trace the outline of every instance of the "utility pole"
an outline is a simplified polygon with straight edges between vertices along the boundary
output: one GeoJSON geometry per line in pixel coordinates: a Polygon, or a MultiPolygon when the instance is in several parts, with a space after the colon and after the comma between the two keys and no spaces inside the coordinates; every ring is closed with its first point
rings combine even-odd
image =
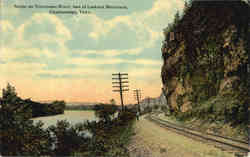
{"type": "Polygon", "coordinates": [[[149,107],[151,103],[150,101],[150,97],[147,97],[147,102],[149,107]]]}
{"type": "Polygon", "coordinates": [[[124,111],[123,95],[123,92],[128,91],[130,90],[127,88],[125,88],[129,86],[125,84],[129,82],[128,81],[124,81],[124,80],[128,80],[128,74],[126,73],[119,73],[121,72],[113,74],[111,75],[113,76],[112,80],[116,80],[117,81],[111,83],[115,85],[111,86],[114,88],[118,88],[119,89],[114,89],[113,92],[120,92],[120,96],[122,108],[122,111],[124,111]],[[126,77],[123,77],[124,76],[126,77]]]}
{"type": "Polygon", "coordinates": [[[140,106],[141,94],[141,90],[140,89],[136,89],[132,91],[134,91],[134,96],[137,101],[138,109],[139,112],[140,110],[140,106]]]}

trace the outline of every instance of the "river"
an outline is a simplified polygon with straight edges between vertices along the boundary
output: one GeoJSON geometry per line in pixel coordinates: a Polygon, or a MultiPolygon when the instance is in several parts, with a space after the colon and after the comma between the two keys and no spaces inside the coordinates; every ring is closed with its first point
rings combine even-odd
{"type": "Polygon", "coordinates": [[[49,116],[33,118],[34,123],[39,122],[37,121],[42,121],[44,124],[43,128],[48,128],[49,126],[54,125],[60,120],[67,120],[71,124],[73,125],[77,123],[84,122],[87,120],[91,121],[93,120],[97,120],[97,119],[94,114],[94,111],[71,111],[67,110],[63,112],[65,113],[63,114],[53,116],[49,116]]]}

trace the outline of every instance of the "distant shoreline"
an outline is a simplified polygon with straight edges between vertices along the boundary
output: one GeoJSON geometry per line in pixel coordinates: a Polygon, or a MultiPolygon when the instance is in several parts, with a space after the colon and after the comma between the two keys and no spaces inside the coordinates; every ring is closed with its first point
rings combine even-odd
{"type": "Polygon", "coordinates": [[[66,105],[65,110],[94,110],[94,106],[96,105],[66,105]]]}

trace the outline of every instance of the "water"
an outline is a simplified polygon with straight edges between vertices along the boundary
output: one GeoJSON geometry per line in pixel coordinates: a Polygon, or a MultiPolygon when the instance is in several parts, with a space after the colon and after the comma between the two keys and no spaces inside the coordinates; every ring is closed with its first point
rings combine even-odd
{"type": "MultiPolygon", "coordinates": [[[[64,114],[63,114],[52,116],[43,117],[33,118],[31,119],[35,122],[33,123],[37,123],[38,121],[42,121],[44,123],[43,128],[45,128],[45,129],[52,125],[56,125],[57,121],[65,120],[69,122],[71,125],[75,125],[75,124],[84,122],[88,120],[90,121],[97,120],[97,118],[95,116],[93,111],[65,111],[64,114]]],[[[91,136],[91,134],[90,133],[86,131],[86,136],[91,136]]]]}
{"type": "Polygon", "coordinates": [[[42,127],[46,128],[51,125],[55,125],[56,124],[58,120],[67,120],[71,124],[75,125],[74,124],[81,122],[85,122],[87,120],[91,121],[93,120],[97,120],[97,118],[95,116],[93,111],[65,111],[64,114],[63,114],[52,116],[40,117],[31,119],[36,123],[40,120],[44,123],[44,126],[42,127]]]}

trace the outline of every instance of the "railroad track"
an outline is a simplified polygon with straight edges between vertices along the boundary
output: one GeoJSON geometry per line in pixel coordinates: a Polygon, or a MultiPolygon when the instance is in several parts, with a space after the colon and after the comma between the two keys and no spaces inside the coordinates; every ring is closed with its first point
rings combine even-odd
{"type": "MultiPolygon", "coordinates": [[[[248,145],[249,143],[246,141],[241,140],[237,139],[233,139],[233,138],[220,135],[216,134],[209,133],[205,132],[201,133],[203,134],[207,134],[205,135],[213,136],[219,138],[225,139],[228,140],[242,144],[248,145]]],[[[152,115],[150,116],[153,116],[157,119],[161,121],[165,122],[171,125],[173,125],[184,128],[189,130],[194,131],[200,132],[200,130],[184,126],[183,126],[176,124],[173,123],[166,120],[161,119],[156,116],[152,115]]]]}
{"type": "Polygon", "coordinates": [[[240,140],[213,134],[209,133],[203,133],[191,128],[186,127],[178,125],[175,124],[165,120],[163,120],[151,114],[145,118],[156,123],[160,126],[166,128],[167,128],[179,134],[183,135],[187,137],[191,137],[193,139],[212,144],[221,149],[225,151],[233,152],[235,153],[237,157],[245,157],[250,150],[250,146],[246,141],[242,141],[240,140]]]}

